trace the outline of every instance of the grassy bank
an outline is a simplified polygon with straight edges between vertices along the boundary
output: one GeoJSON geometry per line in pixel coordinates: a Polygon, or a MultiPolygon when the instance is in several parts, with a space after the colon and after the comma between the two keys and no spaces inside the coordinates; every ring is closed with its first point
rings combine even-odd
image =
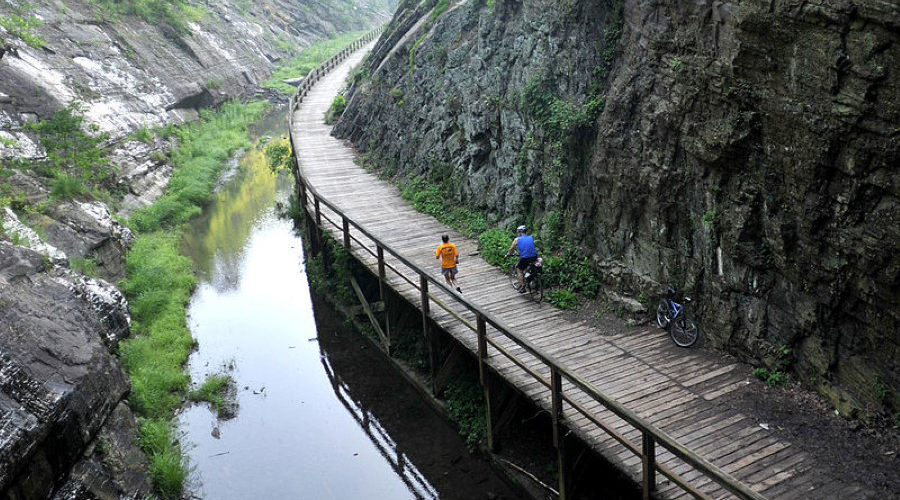
{"type": "Polygon", "coordinates": [[[296,56],[288,60],[286,64],[275,70],[270,78],[265,81],[261,86],[279,89],[286,93],[293,93],[296,88],[283,82],[283,80],[305,76],[318,65],[364,35],[368,31],[359,31],[340,34],[330,39],[317,42],[305,48],[296,56]]]}
{"type": "MultiPolygon", "coordinates": [[[[159,494],[168,499],[181,498],[189,469],[171,421],[172,415],[186,399],[209,401],[219,411],[224,404],[221,394],[226,390],[227,376],[213,376],[193,389],[189,389],[190,378],[183,368],[195,344],[186,323],[186,307],[195,282],[190,259],[180,252],[183,225],[201,212],[212,196],[218,179],[236,150],[252,146],[248,126],[260,118],[267,107],[265,101],[246,104],[230,103],[217,110],[203,110],[199,121],[175,128],[178,146],[170,154],[174,170],[166,192],[152,205],[134,213],[128,222],[138,236],[126,259],[127,276],[120,284],[128,299],[133,321],[134,337],[121,344],[121,359],[132,380],[131,404],[140,421],[139,440],[151,463],[151,473],[159,494]]],[[[269,81],[271,87],[287,75],[303,75],[362,34],[348,33],[310,47],[289,62],[288,66],[277,71],[269,81]]]]}
{"type": "MultiPolygon", "coordinates": [[[[195,344],[186,323],[186,307],[195,282],[190,259],[180,253],[181,225],[200,212],[211,196],[218,178],[237,149],[251,146],[248,126],[259,118],[267,107],[265,101],[246,104],[230,103],[215,111],[204,111],[199,121],[176,129],[179,146],[170,153],[174,169],[167,191],[154,204],[135,213],[129,222],[139,235],[126,257],[127,277],[119,284],[129,300],[134,336],[121,345],[120,353],[123,364],[132,381],[131,404],[140,421],[139,442],[150,460],[152,477],[160,495],[165,498],[179,498],[189,471],[171,421],[172,415],[188,396],[189,377],[183,367],[195,344]]],[[[217,401],[212,385],[202,385],[193,397],[217,401]]],[[[216,381],[215,386],[221,389],[225,385],[216,381]]]]}

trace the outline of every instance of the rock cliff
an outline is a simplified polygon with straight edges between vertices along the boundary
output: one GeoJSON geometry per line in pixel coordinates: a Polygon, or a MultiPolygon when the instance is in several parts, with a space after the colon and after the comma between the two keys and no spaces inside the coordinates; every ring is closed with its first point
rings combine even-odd
{"type": "Polygon", "coordinates": [[[283,59],[301,48],[337,32],[371,28],[385,22],[391,0],[206,1],[200,16],[181,30],[134,16],[112,15],[98,6],[104,2],[39,0],[26,5],[0,0],[0,499],[151,498],[144,454],[134,445],[136,421],[126,403],[130,385],[113,354],[119,340],[131,333],[125,299],[111,283],[124,275],[122,257],[133,236],[116,218],[106,203],[85,198],[61,202],[51,195],[42,176],[27,166],[27,160],[46,156],[28,122],[46,118],[76,100],[85,114],[85,127],[108,134],[111,162],[118,173],[121,214],[149,203],[163,191],[171,171],[162,152],[172,144],[158,137],[151,145],[125,137],[137,129],[197,118],[199,110],[231,99],[261,95],[259,85],[283,59]],[[100,279],[88,278],[70,269],[75,259],[89,262],[100,279]]]}
{"type": "Polygon", "coordinates": [[[449,1],[403,2],[349,93],[349,105],[334,133],[350,139],[391,174],[424,175],[437,182],[450,181],[457,201],[481,208],[501,223],[526,219],[548,228],[550,220],[563,221],[565,235],[590,254],[610,286],[655,297],[664,283],[677,283],[695,297],[707,344],[727,350],[752,363],[791,370],[846,412],[897,411],[900,406],[900,251],[900,174],[900,4],[875,0],[702,0],[695,2],[619,0],[479,0],[449,1]]]}

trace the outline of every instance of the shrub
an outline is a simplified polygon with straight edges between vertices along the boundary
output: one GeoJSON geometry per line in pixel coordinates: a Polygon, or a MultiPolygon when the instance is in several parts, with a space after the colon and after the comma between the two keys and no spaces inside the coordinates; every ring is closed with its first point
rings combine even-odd
{"type": "Polygon", "coordinates": [[[54,177],[68,176],[69,178],[61,181],[60,192],[71,193],[77,186],[71,181],[76,178],[83,183],[92,182],[96,183],[106,180],[112,172],[106,150],[102,145],[108,138],[107,134],[98,132],[96,125],[85,127],[85,119],[79,102],[73,102],[64,108],[54,113],[49,118],[27,125],[38,135],[38,141],[47,154],[47,159],[41,167],[54,177]]]}
{"type": "Polygon", "coordinates": [[[458,424],[461,435],[465,438],[467,445],[471,451],[486,434],[486,428],[484,416],[484,402],[483,395],[474,371],[468,371],[466,374],[452,380],[448,383],[446,391],[447,409],[451,419],[458,424]]]}
{"type": "Polygon", "coordinates": [[[286,138],[280,138],[268,144],[265,148],[265,154],[271,171],[275,172],[289,167],[291,163],[291,146],[286,138]]]}
{"type": "Polygon", "coordinates": [[[502,267],[506,265],[510,260],[505,256],[513,238],[508,231],[497,228],[484,231],[479,237],[481,255],[487,262],[493,265],[502,267]]]}
{"type": "Polygon", "coordinates": [[[757,367],[753,372],[756,377],[765,382],[770,386],[776,386],[785,384],[787,381],[787,375],[783,372],[776,370],[770,370],[764,367],[757,367]]]}
{"type": "Polygon", "coordinates": [[[4,16],[0,16],[0,25],[11,34],[21,39],[28,45],[34,48],[40,48],[46,45],[46,40],[35,33],[35,29],[43,24],[37,17],[29,13],[20,12],[18,13],[12,13],[4,16]]]}
{"type": "Polygon", "coordinates": [[[331,124],[335,122],[340,118],[346,107],[347,102],[342,94],[337,94],[325,114],[324,120],[326,124],[331,124]]]}
{"type": "Polygon", "coordinates": [[[547,286],[567,286],[575,292],[581,293],[589,297],[596,296],[602,284],[602,277],[592,267],[588,257],[573,247],[569,246],[563,251],[562,255],[552,255],[544,257],[544,281],[547,286]]]}
{"type": "Polygon", "coordinates": [[[52,181],[50,193],[51,197],[58,200],[65,200],[74,198],[88,193],[88,188],[80,178],[65,173],[61,173],[52,181]]]}
{"type": "Polygon", "coordinates": [[[546,298],[551,303],[562,309],[570,310],[577,309],[579,305],[579,299],[575,292],[568,288],[560,288],[562,289],[557,289],[546,292],[546,298]]]}

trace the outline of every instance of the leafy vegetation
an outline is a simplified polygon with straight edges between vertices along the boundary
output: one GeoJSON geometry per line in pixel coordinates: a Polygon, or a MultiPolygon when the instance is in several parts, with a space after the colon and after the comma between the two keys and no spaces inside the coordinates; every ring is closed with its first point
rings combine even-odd
{"type": "Polygon", "coordinates": [[[591,267],[590,259],[583,253],[572,246],[567,246],[561,254],[545,255],[544,260],[544,270],[543,279],[546,286],[565,286],[574,292],[580,293],[593,298],[600,289],[602,282],[602,276],[591,267]]]}
{"type": "Polygon", "coordinates": [[[414,177],[401,185],[401,196],[412,204],[416,210],[428,214],[470,236],[475,236],[487,230],[489,226],[486,216],[480,212],[463,207],[457,206],[450,201],[449,190],[449,183],[444,183],[440,185],[433,183],[422,177],[414,177]]]}
{"type": "Polygon", "coordinates": [[[489,263],[499,267],[503,267],[509,263],[509,259],[505,256],[512,240],[509,231],[498,228],[493,228],[482,232],[479,236],[479,240],[481,256],[489,263]]]}
{"type": "Polygon", "coordinates": [[[151,476],[157,489],[163,498],[172,499],[180,498],[183,489],[183,485],[188,476],[189,470],[185,463],[182,452],[174,428],[168,420],[157,420],[139,419],[138,443],[151,458],[150,469],[151,476]]]}
{"type": "MultiPolygon", "coordinates": [[[[128,299],[135,335],[120,345],[120,358],[132,381],[131,404],[140,418],[139,441],[150,459],[152,477],[160,495],[169,499],[180,498],[184,483],[189,471],[169,419],[188,394],[189,375],[182,368],[195,344],[186,323],[186,306],[195,282],[190,259],[180,253],[180,224],[197,214],[213,192],[217,178],[236,149],[249,145],[248,125],[259,117],[267,105],[261,102],[247,104],[230,103],[215,111],[202,111],[200,121],[176,128],[166,128],[157,132],[177,134],[179,146],[171,153],[174,172],[166,193],[152,205],[136,213],[129,222],[139,233],[126,257],[126,278],[119,284],[128,299]]],[[[217,379],[202,385],[190,395],[217,403],[221,381],[217,379]]]]}
{"type": "Polygon", "coordinates": [[[561,289],[556,289],[546,292],[546,297],[549,302],[562,309],[570,310],[577,309],[579,305],[579,299],[575,292],[568,288],[559,288],[561,289]]]}
{"type": "Polygon", "coordinates": [[[95,277],[97,276],[97,264],[95,260],[91,258],[84,258],[81,257],[77,258],[73,258],[69,259],[70,268],[83,274],[88,276],[95,277]]]}
{"type": "Polygon", "coordinates": [[[205,14],[205,9],[196,5],[192,5],[184,0],[93,0],[94,4],[101,8],[104,12],[110,15],[136,15],[151,24],[162,26],[170,29],[180,35],[189,33],[189,23],[200,21],[205,14]]]}
{"type": "Polygon", "coordinates": [[[446,406],[452,420],[458,424],[460,433],[465,438],[468,448],[472,451],[486,435],[485,411],[483,394],[477,378],[477,370],[467,370],[464,374],[449,381],[446,390],[446,406]]]}
{"type": "Polygon", "coordinates": [[[785,384],[789,378],[785,373],[778,370],[773,370],[763,367],[757,367],[753,372],[756,377],[765,382],[770,386],[776,386],[785,384]]]}
{"type": "Polygon", "coordinates": [[[295,88],[282,80],[304,77],[317,66],[363,35],[365,31],[358,31],[339,34],[333,38],[317,42],[303,49],[300,53],[289,60],[285,65],[278,68],[274,71],[271,77],[261,84],[264,87],[275,88],[289,94],[294,92],[295,88]]]}
{"type": "Polygon", "coordinates": [[[201,120],[184,126],[177,131],[179,147],[172,152],[171,159],[174,166],[174,171],[167,190],[154,204],[138,211],[131,217],[131,223],[140,231],[151,231],[185,222],[201,212],[201,208],[208,200],[226,161],[236,149],[249,146],[248,125],[257,119],[268,106],[265,102],[259,101],[247,104],[229,103],[217,111],[201,110],[201,120]]]}
{"type": "Polygon", "coordinates": [[[54,113],[49,118],[28,124],[30,129],[36,133],[40,144],[46,152],[47,160],[34,162],[30,167],[51,178],[51,196],[57,199],[67,199],[93,192],[98,195],[98,189],[114,184],[114,171],[110,165],[107,149],[104,145],[108,138],[107,134],[99,132],[95,125],[86,126],[80,103],[74,102],[54,113]]]}
{"type": "Polygon", "coordinates": [[[291,157],[291,147],[287,138],[282,137],[271,142],[265,147],[265,155],[270,169],[273,173],[290,167],[291,157]]]}
{"type": "Polygon", "coordinates": [[[327,124],[332,124],[337,121],[343,113],[347,104],[346,98],[341,94],[337,94],[325,114],[324,121],[327,124]]]}
{"type": "MultiPolygon", "coordinates": [[[[35,29],[39,27],[43,24],[37,17],[30,13],[23,12],[27,5],[25,6],[19,7],[18,11],[0,17],[0,25],[10,34],[21,39],[28,45],[34,48],[40,48],[46,45],[46,40],[35,33],[35,29]]],[[[4,45],[4,40],[0,36],[0,45],[4,45]]]]}
{"type": "Polygon", "coordinates": [[[191,389],[188,394],[188,398],[194,402],[206,402],[212,405],[218,415],[222,416],[227,404],[226,398],[229,388],[233,383],[233,379],[228,374],[214,374],[209,376],[200,384],[196,387],[191,389]]]}

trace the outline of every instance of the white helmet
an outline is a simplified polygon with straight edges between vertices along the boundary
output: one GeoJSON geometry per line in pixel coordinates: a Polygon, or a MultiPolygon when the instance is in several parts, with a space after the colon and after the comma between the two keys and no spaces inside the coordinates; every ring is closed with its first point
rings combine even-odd
{"type": "Polygon", "coordinates": [[[521,225],[517,227],[517,232],[525,233],[527,230],[526,226],[525,225],[521,225]]]}

